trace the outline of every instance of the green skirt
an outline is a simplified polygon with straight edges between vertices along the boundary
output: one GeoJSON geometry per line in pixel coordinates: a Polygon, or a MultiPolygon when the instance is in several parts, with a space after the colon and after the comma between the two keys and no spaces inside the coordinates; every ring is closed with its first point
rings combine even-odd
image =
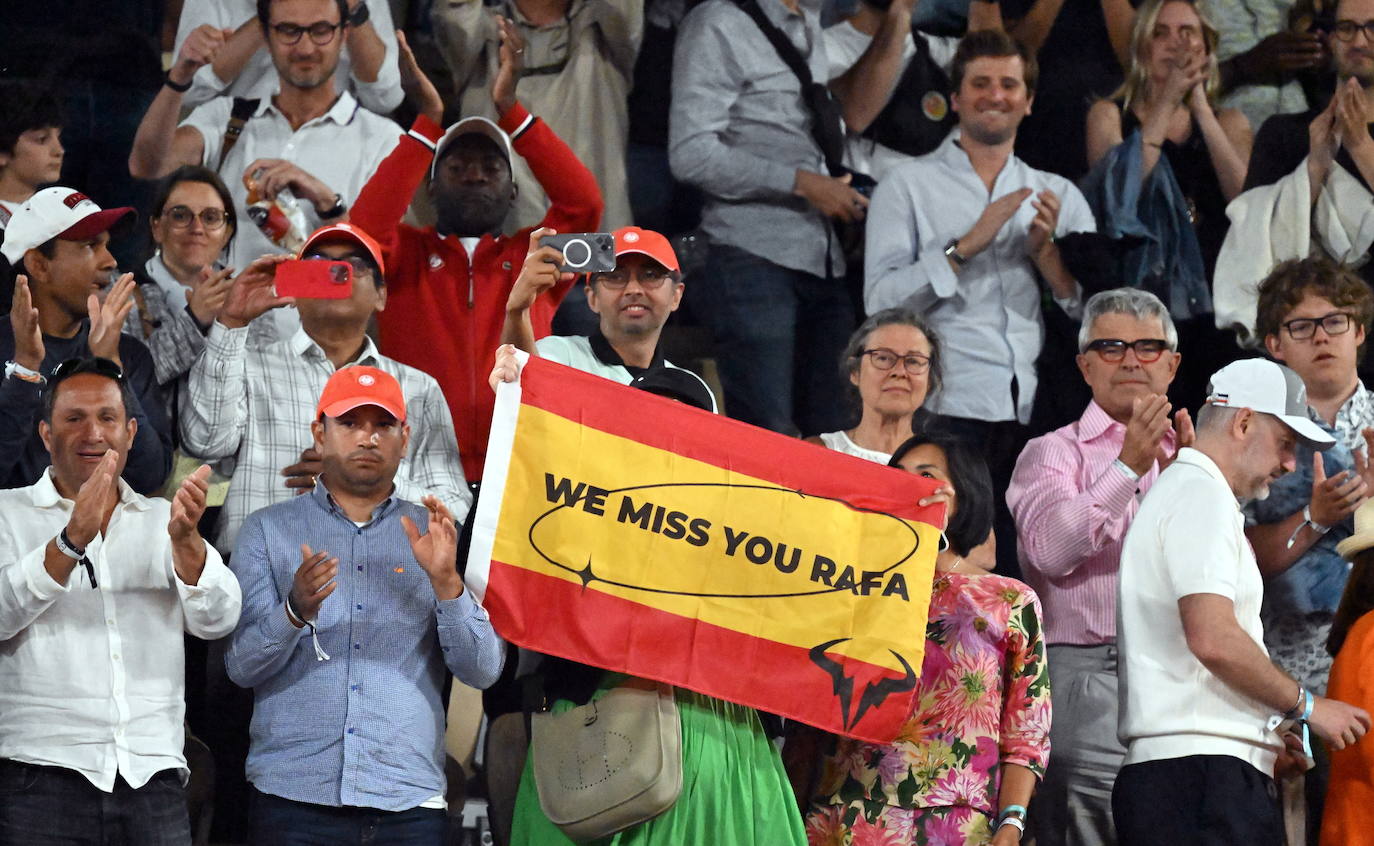
{"type": "MultiPolygon", "coordinates": [[[[683,787],[677,803],[664,814],[615,835],[594,842],[599,846],[693,846],[700,843],[716,846],[805,846],[806,840],[800,814],[776,747],[768,740],[755,710],[677,688],[676,698],[682,721],[683,787]]],[[[530,754],[526,762],[516,802],[511,846],[572,846],[573,842],[545,817],[539,805],[530,754]]],[[[560,700],[554,707],[557,712],[572,707],[572,703],[560,700]]]]}

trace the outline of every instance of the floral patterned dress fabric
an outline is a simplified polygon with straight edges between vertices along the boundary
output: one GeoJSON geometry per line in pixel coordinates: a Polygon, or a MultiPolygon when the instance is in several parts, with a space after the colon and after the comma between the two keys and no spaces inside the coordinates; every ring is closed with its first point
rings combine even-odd
{"type": "Polygon", "coordinates": [[[1039,601],[1031,587],[1002,576],[937,573],[933,585],[918,705],[895,742],[882,746],[840,737],[825,763],[820,796],[805,820],[809,846],[959,846],[988,843],[997,811],[1001,764],[1023,765],[1041,777],[1048,759],[1051,706],[1039,601]]]}

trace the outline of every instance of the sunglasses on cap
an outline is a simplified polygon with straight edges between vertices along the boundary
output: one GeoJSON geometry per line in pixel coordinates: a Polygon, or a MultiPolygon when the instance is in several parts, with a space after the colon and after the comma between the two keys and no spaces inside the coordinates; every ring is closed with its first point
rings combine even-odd
{"type": "Polygon", "coordinates": [[[54,367],[48,380],[50,387],[70,377],[85,373],[94,373],[112,379],[118,383],[122,384],[124,380],[124,375],[121,367],[112,360],[102,357],[69,358],[54,367]]]}

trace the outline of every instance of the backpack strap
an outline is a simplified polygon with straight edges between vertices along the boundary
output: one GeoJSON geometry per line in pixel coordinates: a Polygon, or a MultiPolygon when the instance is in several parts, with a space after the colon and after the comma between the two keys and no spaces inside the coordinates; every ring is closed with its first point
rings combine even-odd
{"type": "Polygon", "coordinates": [[[245,124],[256,112],[259,106],[260,100],[256,98],[235,97],[232,104],[230,117],[227,123],[220,154],[215,168],[217,172],[221,169],[230,152],[237,143],[245,124]]]}

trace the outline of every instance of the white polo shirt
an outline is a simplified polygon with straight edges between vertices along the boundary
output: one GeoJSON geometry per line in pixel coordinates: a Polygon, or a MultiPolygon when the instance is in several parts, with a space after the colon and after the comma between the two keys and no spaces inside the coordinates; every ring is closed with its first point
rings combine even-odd
{"type": "Polygon", "coordinates": [[[1260,650],[1265,650],[1259,616],[1263,585],[1237,500],[1217,465],[1202,452],[1185,447],[1147,493],[1123,543],[1118,594],[1118,642],[1121,654],[1119,737],[1128,748],[1125,765],[1193,755],[1227,755],[1244,760],[1269,775],[1282,741],[1266,726],[1273,712],[1268,707],[1237,692],[1213,674],[1189,651],[1177,603],[1181,597],[1199,593],[1217,594],[1233,600],[1237,621],[1260,650]]]}

